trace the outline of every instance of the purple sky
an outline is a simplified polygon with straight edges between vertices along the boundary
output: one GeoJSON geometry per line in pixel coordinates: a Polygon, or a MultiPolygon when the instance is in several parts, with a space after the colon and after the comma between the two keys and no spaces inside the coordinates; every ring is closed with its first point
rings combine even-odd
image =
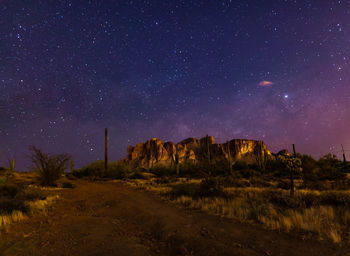
{"type": "Polygon", "coordinates": [[[319,157],[330,152],[339,154],[341,142],[350,151],[350,1],[268,1],[81,1],[3,1],[0,6],[0,133],[0,165],[7,165],[7,158],[16,157],[18,170],[26,170],[28,164],[28,146],[34,145],[48,152],[72,154],[78,167],[103,157],[104,128],[109,127],[111,161],[125,157],[127,146],[153,137],[177,142],[188,137],[202,137],[209,133],[220,143],[233,138],[242,138],[264,140],[272,151],[288,148],[294,143],[298,151],[319,157]]]}

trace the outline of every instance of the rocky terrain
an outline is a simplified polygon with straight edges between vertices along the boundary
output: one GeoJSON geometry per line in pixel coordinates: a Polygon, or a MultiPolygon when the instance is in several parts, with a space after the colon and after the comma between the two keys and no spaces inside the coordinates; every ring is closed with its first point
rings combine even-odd
{"type": "Polygon", "coordinates": [[[129,146],[127,150],[127,154],[125,161],[133,166],[148,168],[158,164],[169,166],[174,162],[177,154],[179,163],[190,161],[196,162],[210,158],[212,160],[225,158],[227,159],[231,158],[232,161],[243,160],[249,163],[256,163],[260,159],[273,158],[273,156],[263,141],[239,139],[234,139],[224,143],[215,143],[213,136],[208,136],[200,139],[190,138],[184,140],[176,144],[172,142],[164,142],[157,138],[155,138],[148,140],[144,143],[140,142],[135,147],[129,146]]]}

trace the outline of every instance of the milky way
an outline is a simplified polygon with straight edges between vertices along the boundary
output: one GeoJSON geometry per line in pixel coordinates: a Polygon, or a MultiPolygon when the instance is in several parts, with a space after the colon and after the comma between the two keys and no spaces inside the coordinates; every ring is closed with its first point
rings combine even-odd
{"type": "Polygon", "coordinates": [[[200,137],[210,134],[220,143],[232,138],[263,139],[272,151],[288,148],[294,143],[298,151],[318,157],[330,152],[338,153],[341,143],[350,151],[350,72],[349,68],[350,48],[350,1],[265,0],[245,1],[70,1],[2,1],[0,3],[0,150],[0,165],[6,165],[7,158],[16,157],[18,169],[25,170],[28,165],[28,145],[34,145],[48,152],[73,154],[77,167],[103,157],[104,128],[109,127],[111,160],[117,160],[125,156],[127,146],[153,137],[176,142],[188,137],[200,137]]]}

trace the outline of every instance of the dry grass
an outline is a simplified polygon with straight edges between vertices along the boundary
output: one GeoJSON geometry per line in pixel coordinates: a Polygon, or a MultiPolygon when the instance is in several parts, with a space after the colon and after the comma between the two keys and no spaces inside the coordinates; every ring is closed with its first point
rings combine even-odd
{"type": "MultiPolygon", "coordinates": [[[[41,213],[46,213],[47,208],[53,203],[53,201],[57,200],[59,197],[58,195],[54,196],[50,196],[43,200],[37,200],[28,202],[29,210],[30,214],[32,215],[40,212],[41,213]]],[[[5,227],[13,223],[18,223],[23,221],[24,220],[29,217],[29,216],[20,211],[14,210],[11,214],[1,215],[0,216],[0,228],[5,227]]]]}
{"type": "Polygon", "coordinates": [[[29,202],[28,203],[31,215],[39,212],[44,213],[46,213],[47,208],[53,203],[53,201],[57,200],[60,197],[57,195],[53,196],[48,196],[46,199],[42,200],[37,200],[29,202]]]}
{"type": "Polygon", "coordinates": [[[34,185],[28,185],[28,188],[31,188],[43,191],[56,191],[63,190],[63,188],[59,187],[46,187],[34,185]]]}
{"type": "MultiPolygon", "coordinates": [[[[182,196],[175,199],[175,202],[179,203],[191,208],[200,209],[209,213],[237,219],[243,222],[257,222],[262,224],[266,227],[273,230],[287,231],[288,232],[292,230],[303,231],[307,231],[316,234],[318,234],[321,239],[329,239],[336,243],[340,243],[343,240],[342,235],[344,232],[338,222],[338,220],[333,207],[327,206],[312,207],[301,211],[297,210],[287,210],[282,212],[278,210],[274,206],[270,204],[263,206],[258,206],[254,207],[242,199],[204,198],[193,199],[193,198],[186,196],[182,196]]],[[[345,214],[350,216],[350,210],[346,210],[345,214]]]]}
{"type": "MultiPolygon", "coordinates": [[[[308,190],[297,190],[294,198],[290,198],[288,191],[280,189],[275,189],[259,187],[250,187],[242,188],[230,187],[223,189],[227,197],[214,196],[212,197],[194,197],[187,195],[180,195],[172,198],[175,202],[190,208],[199,209],[208,213],[236,219],[243,222],[247,222],[258,223],[269,229],[289,232],[293,231],[317,235],[321,239],[331,240],[335,243],[350,242],[350,210],[347,206],[350,202],[345,202],[345,206],[329,205],[323,205],[316,202],[323,197],[329,196],[329,193],[336,196],[344,196],[344,198],[348,198],[350,191],[336,192],[323,192],[308,190]],[[306,207],[304,202],[305,198],[311,198],[313,204],[306,207]],[[280,202],[275,202],[268,197],[275,194],[280,202]]],[[[135,180],[127,182],[133,186],[165,196],[170,195],[175,185],[183,184],[199,184],[201,179],[191,180],[180,179],[172,183],[164,184],[159,184],[153,180],[135,180]]]]}
{"type": "Polygon", "coordinates": [[[129,185],[134,187],[139,188],[144,190],[153,192],[157,194],[164,195],[168,193],[172,190],[170,186],[157,184],[154,181],[150,180],[134,179],[136,180],[132,180],[125,182],[129,185]]]}
{"type": "Polygon", "coordinates": [[[0,215],[0,228],[3,227],[4,227],[12,223],[17,223],[23,221],[27,216],[20,211],[13,211],[12,214],[6,215],[0,215]]]}

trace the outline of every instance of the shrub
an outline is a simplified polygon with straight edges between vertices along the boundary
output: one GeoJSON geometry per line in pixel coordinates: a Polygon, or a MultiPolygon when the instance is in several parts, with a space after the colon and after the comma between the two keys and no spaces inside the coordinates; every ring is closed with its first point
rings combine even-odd
{"type": "Polygon", "coordinates": [[[312,156],[304,154],[302,155],[298,154],[298,158],[302,159],[301,160],[302,166],[301,164],[302,170],[302,176],[304,181],[316,180],[317,178],[314,174],[314,170],[318,168],[317,162],[312,156]]]}
{"type": "Polygon", "coordinates": [[[229,162],[226,158],[218,158],[220,159],[215,159],[211,164],[211,173],[213,176],[224,175],[230,175],[230,171],[229,162]]]}
{"type": "Polygon", "coordinates": [[[233,168],[233,169],[237,170],[241,170],[248,169],[248,164],[243,160],[238,160],[234,163],[233,168]]]}
{"type": "Polygon", "coordinates": [[[201,197],[221,197],[225,196],[225,194],[223,190],[223,186],[219,179],[217,178],[205,178],[200,184],[198,194],[201,197]]]}
{"type": "Polygon", "coordinates": [[[0,196],[4,197],[13,198],[20,192],[22,191],[22,188],[17,185],[13,184],[2,184],[4,185],[0,185],[0,196]]]}
{"type": "Polygon", "coordinates": [[[269,202],[278,207],[284,209],[301,209],[305,208],[305,204],[303,199],[299,197],[292,197],[287,194],[282,193],[278,193],[270,191],[272,192],[268,193],[268,198],[269,202]]]}
{"type": "Polygon", "coordinates": [[[284,179],[280,179],[277,183],[277,186],[276,187],[281,189],[288,190],[290,189],[290,181],[288,181],[284,179]]]}
{"type": "Polygon", "coordinates": [[[173,175],[177,174],[176,173],[176,170],[172,168],[159,164],[160,165],[156,165],[149,169],[149,172],[152,173],[158,177],[173,175]]]}
{"type": "Polygon", "coordinates": [[[196,163],[192,161],[187,161],[185,162],[180,164],[180,168],[179,166],[180,172],[180,176],[185,177],[201,177],[200,164],[196,163]]]}
{"type": "Polygon", "coordinates": [[[257,171],[250,169],[240,169],[240,171],[239,172],[242,177],[248,179],[255,176],[259,175],[261,174],[257,171]]]}
{"type": "Polygon", "coordinates": [[[72,171],[72,175],[78,178],[87,177],[96,178],[94,177],[102,176],[102,174],[104,171],[104,161],[100,160],[91,163],[79,169],[75,169],[72,171]]]}
{"type": "Polygon", "coordinates": [[[37,171],[40,179],[41,185],[46,186],[55,186],[55,182],[57,181],[67,168],[70,158],[67,154],[52,155],[44,153],[36,147],[31,147],[30,150],[32,151],[31,160],[33,165],[33,169],[37,171]]]}
{"type": "Polygon", "coordinates": [[[171,192],[169,192],[170,196],[173,197],[187,196],[192,197],[196,197],[198,194],[198,185],[192,184],[181,183],[179,184],[173,185],[172,188],[171,192]]]}
{"type": "Polygon", "coordinates": [[[0,197],[0,214],[7,214],[11,213],[16,210],[21,210],[19,211],[25,212],[27,208],[25,202],[21,200],[15,200],[14,198],[0,197]]]}
{"type": "Polygon", "coordinates": [[[33,190],[34,189],[27,189],[22,192],[24,193],[20,193],[18,196],[18,198],[20,198],[25,201],[28,201],[43,200],[47,198],[46,192],[45,194],[42,190],[37,189],[33,190]]]}
{"type": "Polygon", "coordinates": [[[118,179],[122,179],[126,177],[129,172],[130,174],[131,170],[130,166],[126,164],[122,161],[117,161],[119,162],[110,163],[108,166],[107,172],[102,176],[106,178],[118,179]]]}
{"type": "Polygon", "coordinates": [[[130,166],[121,161],[120,161],[108,164],[107,172],[105,169],[105,165],[104,161],[100,160],[101,161],[96,161],[89,164],[89,165],[85,166],[80,169],[75,169],[71,174],[78,178],[87,177],[88,177],[92,179],[98,178],[96,177],[103,178],[122,179],[126,177],[129,172],[130,174],[131,170],[130,166]]]}
{"type": "Polygon", "coordinates": [[[62,188],[74,188],[75,186],[70,182],[63,182],[62,184],[62,188]]]}
{"type": "Polygon", "coordinates": [[[319,159],[317,163],[319,167],[319,170],[317,174],[318,178],[320,179],[339,180],[344,179],[345,175],[344,169],[343,168],[343,164],[336,156],[331,154],[328,154],[323,157],[319,159]]]}
{"type": "Polygon", "coordinates": [[[45,199],[46,197],[42,191],[38,190],[29,189],[25,189],[21,186],[13,184],[8,184],[4,185],[0,185],[0,214],[10,214],[14,211],[28,212],[28,208],[27,201],[33,201],[39,199],[45,199]]]}
{"type": "Polygon", "coordinates": [[[127,178],[132,179],[143,179],[147,178],[138,170],[136,170],[132,172],[127,178]]]}

